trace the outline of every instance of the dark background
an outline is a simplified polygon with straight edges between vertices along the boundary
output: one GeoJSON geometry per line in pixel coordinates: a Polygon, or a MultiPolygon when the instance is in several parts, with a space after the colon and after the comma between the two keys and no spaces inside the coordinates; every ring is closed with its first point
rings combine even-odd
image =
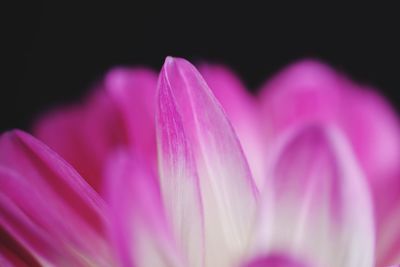
{"type": "Polygon", "coordinates": [[[5,23],[6,31],[2,33],[2,43],[8,45],[3,50],[6,60],[2,60],[5,70],[0,96],[0,131],[15,128],[29,129],[29,125],[39,113],[61,103],[77,101],[94,81],[101,79],[102,74],[115,65],[145,65],[159,69],[167,55],[184,57],[194,62],[205,61],[224,63],[232,67],[252,91],[269,77],[288,63],[303,58],[318,58],[344,72],[357,81],[375,86],[400,110],[399,48],[397,14],[389,14],[397,9],[360,6],[295,6],[287,1],[281,6],[246,6],[230,4],[222,5],[193,2],[182,4],[165,3],[161,4],[151,3],[145,4],[133,1],[126,4],[113,2],[68,4],[45,2],[26,4],[19,3],[10,9],[10,19],[5,23]]]}

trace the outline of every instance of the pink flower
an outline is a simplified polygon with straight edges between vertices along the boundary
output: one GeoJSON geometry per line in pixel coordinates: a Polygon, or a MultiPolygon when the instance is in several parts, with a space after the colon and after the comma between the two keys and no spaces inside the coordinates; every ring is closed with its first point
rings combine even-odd
{"type": "Polygon", "coordinates": [[[239,266],[247,267],[268,266],[312,267],[317,266],[384,266],[400,262],[400,127],[397,117],[384,100],[370,90],[357,85],[319,63],[306,61],[291,66],[266,84],[257,98],[249,95],[232,73],[220,66],[202,65],[199,72],[184,59],[167,58],[159,76],[146,69],[118,69],[109,73],[102,84],[80,105],[62,108],[45,116],[36,126],[33,133],[49,147],[28,134],[17,130],[3,134],[0,138],[0,222],[1,230],[0,265],[23,266],[239,266]]]}

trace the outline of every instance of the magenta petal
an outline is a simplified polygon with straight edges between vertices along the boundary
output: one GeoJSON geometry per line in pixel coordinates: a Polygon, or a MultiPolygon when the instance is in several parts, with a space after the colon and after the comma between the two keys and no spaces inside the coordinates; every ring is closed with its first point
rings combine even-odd
{"type": "MultiPolygon", "coordinates": [[[[0,243],[0,266],[5,267],[29,267],[29,265],[25,262],[21,260],[17,254],[14,254],[14,253],[3,249],[0,243]]],[[[38,266],[40,265],[36,265],[34,266],[38,266]]]]}
{"type": "Polygon", "coordinates": [[[189,146],[187,137],[184,130],[182,119],[176,108],[171,91],[160,88],[158,96],[158,106],[156,115],[159,168],[161,189],[167,212],[183,248],[188,256],[189,266],[204,266],[204,223],[202,202],[200,193],[199,182],[195,163],[192,152],[189,146]]]}
{"type": "Polygon", "coordinates": [[[335,118],[337,113],[342,107],[340,101],[340,92],[342,84],[342,77],[337,75],[327,67],[315,61],[303,61],[292,65],[280,73],[263,87],[260,95],[263,105],[265,118],[269,119],[270,128],[276,133],[280,133],[289,127],[304,124],[331,120],[335,118]]]}
{"type": "Polygon", "coordinates": [[[400,262],[400,202],[396,201],[393,205],[391,212],[381,221],[379,236],[379,239],[377,245],[377,266],[391,266],[395,264],[400,262]]]}
{"type": "Polygon", "coordinates": [[[242,266],[244,267],[306,267],[310,266],[296,260],[288,256],[279,254],[271,254],[271,255],[260,257],[253,259],[248,263],[242,266]]]}
{"type": "Polygon", "coordinates": [[[59,266],[83,266],[89,262],[101,266],[106,266],[112,263],[109,247],[103,233],[103,227],[106,222],[103,202],[97,195],[74,170],[52,151],[34,138],[25,133],[18,131],[2,134],[0,141],[0,178],[2,186],[0,196],[0,206],[1,212],[0,225],[33,254],[41,264],[53,264],[59,266]]]}
{"type": "Polygon", "coordinates": [[[107,74],[105,81],[107,91],[115,102],[118,109],[122,116],[127,133],[128,142],[137,151],[147,156],[148,160],[155,162],[156,158],[155,121],[154,123],[155,112],[157,80],[157,76],[155,72],[147,69],[134,69],[121,68],[113,70],[107,74]]]}
{"type": "Polygon", "coordinates": [[[352,142],[355,151],[359,156],[360,162],[367,173],[374,197],[375,211],[377,226],[377,263],[380,267],[387,260],[400,260],[400,211],[398,203],[400,203],[400,126],[399,121],[394,112],[382,98],[372,91],[353,90],[349,90],[347,98],[345,99],[346,107],[343,113],[348,112],[341,116],[341,123],[346,130],[352,142]]]}
{"type": "Polygon", "coordinates": [[[390,243],[389,239],[396,239],[393,234],[397,235],[400,229],[387,231],[393,216],[398,213],[396,206],[400,199],[400,123],[398,117],[387,102],[375,92],[369,88],[364,88],[353,83],[326,66],[317,62],[309,61],[304,61],[291,66],[266,85],[261,96],[265,115],[271,118],[269,122],[272,128],[276,129],[276,134],[280,134],[285,131],[299,125],[315,122],[328,122],[341,128],[349,140],[358,160],[366,175],[373,193],[377,229],[378,263],[387,256],[384,248],[386,243],[390,243]]]}
{"type": "Polygon", "coordinates": [[[261,112],[259,104],[254,97],[249,94],[243,85],[231,71],[221,66],[215,65],[208,65],[206,64],[199,67],[200,72],[218,100],[221,104],[231,122],[240,141],[256,182],[260,189],[265,173],[265,154],[267,150],[266,145],[266,136],[263,134],[261,112]]]}
{"type": "Polygon", "coordinates": [[[34,257],[6,232],[0,228],[0,266],[9,267],[40,267],[39,263],[34,259],[34,257]]]}
{"type": "Polygon", "coordinates": [[[314,261],[317,266],[373,266],[374,244],[374,227],[370,194],[363,175],[347,142],[342,133],[332,126],[326,127],[318,125],[310,125],[293,132],[283,140],[281,148],[275,152],[276,158],[270,165],[265,188],[263,206],[260,219],[259,245],[262,252],[267,253],[276,250],[287,251],[314,261]]]}
{"type": "MultiPolygon", "coordinates": [[[[342,125],[349,137],[356,153],[363,167],[366,171],[370,178],[373,186],[384,183],[390,182],[394,175],[399,175],[396,178],[400,177],[400,122],[396,114],[384,99],[372,90],[363,90],[356,88],[348,89],[343,97],[345,107],[340,115],[340,121],[342,125]]],[[[397,179],[397,185],[400,185],[400,179],[397,179]]]]}
{"type": "Polygon", "coordinates": [[[103,166],[111,151],[125,142],[125,131],[120,117],[114,104],[107,93],[99,89],[90,95],[84,104],[61,108],[47,114],[36,123],[34,130],[34,135],[47,144],[73,166],[90,185],[100,193],[102,190],[102,180],[103,166]]]}
{"type": "Polygon", "coordinates": [[[182,266],[183,260],[177,246],[165,214],[156,178],[152,172],[152,168],[148,162],[142,160],[137,156],[127,154],[129,153],[120,152],[115,155],[109,165],[106,176],[108,184],[108,199],[111,206],[111,216],[112,222],[111,235],[122,266],[182,266]]]}
{"type": "Polygon", "coordinates": [[[391,179],[394,173],[400,173],[400,125],[396,115],[386,102],[372,91],[367,88],[362,88],[320,63],[311,61],[304,61],[291,66],[278,75],[263,88],[261,96],[265,115],[269,119],[269,123],[276,133],[280,133],[297,125],[318,122],[327,122],[335,124],[342,128],[348,138],[369,179],[391,179]]]}
{"type": "MultiPolygon", "coordinates": [[[[159,84],[159,96],[163,98],[159,105],[159,116],[164,123],[169,122],[169,124],[159,125],[161,131],[168,131],[168,127],[174,123],[176,133],[180,135],[179,139],[187,138],[187,145],[194,158],[199,178],[204,210],[205,230],[206,265],[225,266],[237,259],[248,244],[248,239],[257,205],[257,191],[239,143],[233,130],[222,109],[198,71],[188,62],[182,59],[167,58],[160,75],[159,84]],[[176,126],[182,123],[182,129],[176,126]]],[[[176,148],[174,157],[186,158],[184,146],[176,148]]]]}

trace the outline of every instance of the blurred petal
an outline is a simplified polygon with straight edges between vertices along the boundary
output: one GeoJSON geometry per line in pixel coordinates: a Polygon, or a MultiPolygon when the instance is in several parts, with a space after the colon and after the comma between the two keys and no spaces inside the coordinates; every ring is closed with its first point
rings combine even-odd
{"type": "Polygon", "coordinates": [[[260,97],[262,101],[265,118],[268,118],[269,128],[274,130],[275,134],[278,134],[290,127],[301,125],[305,123],[310,123],[334,119],[337,113],[341,108],[340,98],[341,78],[327,67],[317,62],[311,61],[301,61],[303,62],[291,65],[266,84],[262,89],[260,97]]]}
{"type": "Polygon", "coordinates": [[[381,97],[371,90],[355,90],[358,88],[347,91],[343,98],[345,109],[341,110],[341,114],[340,120],[344,129],[348,135],[355,151],[363,167],[371,179],[372,185],[376,186],[380,183],[386,183],[396,175],[397,185],[400,186],[400,126],[398,118],[387,102],[381,97]]]}
{"type": "Polygon", "coordinates": [[[222,106],[233,126],[242,146],[256,182],[260,189],[261,183],[264,179],[265,171],[265,155],[266,151],[265,136],[262,130],[262,122],[259,104],[254,97],[250,95],[242,84],[231,71],[221,66],[215,65],[202,65],[199,70],[207,83],[222,106]]]}
{"type": "MultiPolygon", "coordinates": [[[[187,144],[194,158],[199,178],[204,210],[205,230],[206,265],[215,266],[228,266],[237,262],[249,242],[248,238],[252,227],[257,203],[257,191],[244,155],[234,132],[219,104],[203,79],[194,67],[188,62],[182,59],[167,58],[160,75],[159,86],[159,94],[165,97],[165,101],[160,102],[160,110],[166,110],[165,106],[172,106],[181,117],[184,134],[187,138],[187,144]]],[[[164,116],[177,116],[173,113],[160,114],[164,116]]],[[[174,117],[164,120],[175,121],[174,117]]]]}
{"type": "Polygon", "coordinates": [[[157,76],[155,72],[147,69],[128,69],[120,68],[115,69],[108,73],[105,80],[107,91],[113,99],[117,105],[116,105],[122,116],[127,132],[128,142],[133,146],[136,151],[140,151],[144,155],[146,155],[148,160],[155,162],[156,158],[155,120],[154,122],[155,112],[155,105],[157,82],[157,76]]]}
{"type": "Polygon", "coordinates": [[[266,256],[265,256],[253,259],[248,263],[242,266],[245,267],[306,267],[310,266],[305,264],[297,261],[287,256],[279,254],[274,254],[266,256]]]}
{"type": "Polygon", "coordinates": [[[310,125],[288,135],[276,153],[276,159],[271,163],[271,167],[266,183],[263,206],[260,216],[260,229],[258,241],[258,248],[261,253],[279,250],[286,251],[303,259],[312,259],[316,266],[373,266],[374,244],[374,230],[372,210],[369,192],[362,173],[344,136],[334,127],[324,127],[316,125],[310,125]]]}
{"type": "Polygon", "coordinates": [[[382,98],[372,91],[349,90],[347,99],[345,99],[348,115],[342,114],[341,121],[344,129],[346,129],[357,155],[361,155],[360,162],[367,173],[374,197],[377,232],[377,264],[384,267],[383,262],[391,259],[393,263],[397,254],[397,263],[399,260],[400,252],[400,207],[398,203],[400,203],[400,125],[395,113],[382,98]]]}
{"type": "Polygon", "coordinates": [[[0,228],[0,266],[9,267],[13,266],[24,267],[40,267],[39,263],[34,259],[32,255],[12,238],[7,232],[0,228]]]}
{"type": "Polygon", "coordinates": [[[103,91],[99,90],[94,92],[82,105],[61,108],[47,114],[39,120],[34,129],[34,135],[43,141],[58,153],[76,169],[82,175],[93,188],[100,192],[102,191],[102,180],[103,166],[107,158],[113,149],[126,142],[125,133],[121,119],[114,105],[108,95],[103,91]]]}
{"type": "Polygon", "coordinates": [[[354,84],[341,75],[320,63],[312,61],[304,61],[291,66],[278,75],[263,88],[261,96],[263,103],[265,117],[271,119],[268,123],[272,124],[272,128],[278,133],[293,127],[307,123],[322,122],[335,123],[342,128],[349,139],[358,159],[370,179],[377,179],[376,175],[381,179],[392,178],[393,173],[400,173],[400,126],[396,115],[387,102],[372,91],[354,84]]]}
{"type": "Polygon", "coordinates": [[[159,165],[160,181],[163,198],[169,217],[172,222],[176,234],[181,242],[181,246],[186,249],[190,266],[204,266],[204,237],[203,226],[204,222],[202,206],[202,202],[200,194],[199,182],[196,169],[196,165],[193,158],[184,129],[181,116],[176,109],[176,103],[172,101],[173,97],[171,90],[160,88],[158,96],[157,120],[157,133],[159,165]]]}
{"type": "Polygon", "coordinates": [[[381,230],[379,238],[377,245],[377,266],[391,266],[395,264],[400,262],[400,203],[398,200],[395,205],[395,206],[385,219],[386,220],[382,220],[381,230]]]}
{"type": "Polygon", "coordinates": [[[24,262],[16,255],[11,252],[7,251],[3,251],[1,247],[0,248],[0,266],[5,267],[29,267],[29,265],[28,265],[24,262]]]}
{"type": "Polygon", "coordinates": [[[106,223],[104,205],[97,195],[74,170],[52,151],[34,138],[25,133],[18,131],[2,134],[0,141],[0,177],[2,188],[0,195],[0,225],[32,254],[43,265],[49,264],[59,266],[84,266],[92,264],[99,266],[109,266],[112,262],[111,254],[103,233],[103,224],[106,223]]]}
{"type": "Polygon", "coordinates": [[[275,136],[300,125],[315,122],[328,122],[341,128],[348,139],[355,154],[368,179],[373,196],[378,241],[378,262],[387,255],[382,255],[385,244],[390,242],[388,236],[395,235],[390,238],[400,238],[400,223],[396,231],[388,229],[385,225],[390,224],[392,214],[399,214],[395,207],[400,200],[400,123],[398,117],[387,101],[369,88],[356,85],[331,69],[321,63],[310,61],[304,61],[293,65],[286,69],[264,87],[261,95],[265,117],[269,117],[270,128],[276,129],[275,136]]]}
{"type": "Polygon", "coordinates": [[[148,162],[140,160],[137,156],[132,156],[127,153],[121,152],[115,155],[108,168],[106,176],[108,184],[108,196],[111,207],[112,223],[111,233],[121,266],[182,266],[182,259],[177,247],[164,212],[159,190],[156,179],[152,173],[148,162]]]}

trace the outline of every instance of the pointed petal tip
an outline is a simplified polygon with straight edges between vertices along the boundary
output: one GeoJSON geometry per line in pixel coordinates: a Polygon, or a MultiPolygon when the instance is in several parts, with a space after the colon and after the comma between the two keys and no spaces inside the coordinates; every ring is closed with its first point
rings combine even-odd
{"type": "Polygon", "coordinates": [[[164,64],[172,63],[174,61],[175,57],[171,56],[167,56],[165,60],[164,64]]]}
{"type": "Polygon", "coordinates": [[[179,58],[171,56],[167,56],[165,59],[162,69],[165,70],[163,69],[167,68],[176,63],[179,58]]]}
{"type": "Polygon", "coordinates": [[[12,129],[10,130],[9,130],[0,134],[0,140],[3,139],[23,139],[23,140],[31,137],[32,136],[28,133],[23,131],[24,130],[16,129],[12,129]]]}
{"type": "Polygon", "coordinates": [[[175,65],[178,67],[193,66],[189,61],[184,58],[179,57],[167,56],[164,63],[164,68],[167,67],[169,67],[175,65]]]}
{"type": "MultiPolygon", "coordinates": [[[[0,136],[0,140],[8,140],[4,142],[12,142],[19,141],[26,144],[35,144],[39,142],[39,140],[37,139],[29,133],[24,131],[20,129],[12,129],[1,134],[0,136]]],[[[45,147],[47,147],[48,146],[44,143],[40,143],[45,147]]]]}

